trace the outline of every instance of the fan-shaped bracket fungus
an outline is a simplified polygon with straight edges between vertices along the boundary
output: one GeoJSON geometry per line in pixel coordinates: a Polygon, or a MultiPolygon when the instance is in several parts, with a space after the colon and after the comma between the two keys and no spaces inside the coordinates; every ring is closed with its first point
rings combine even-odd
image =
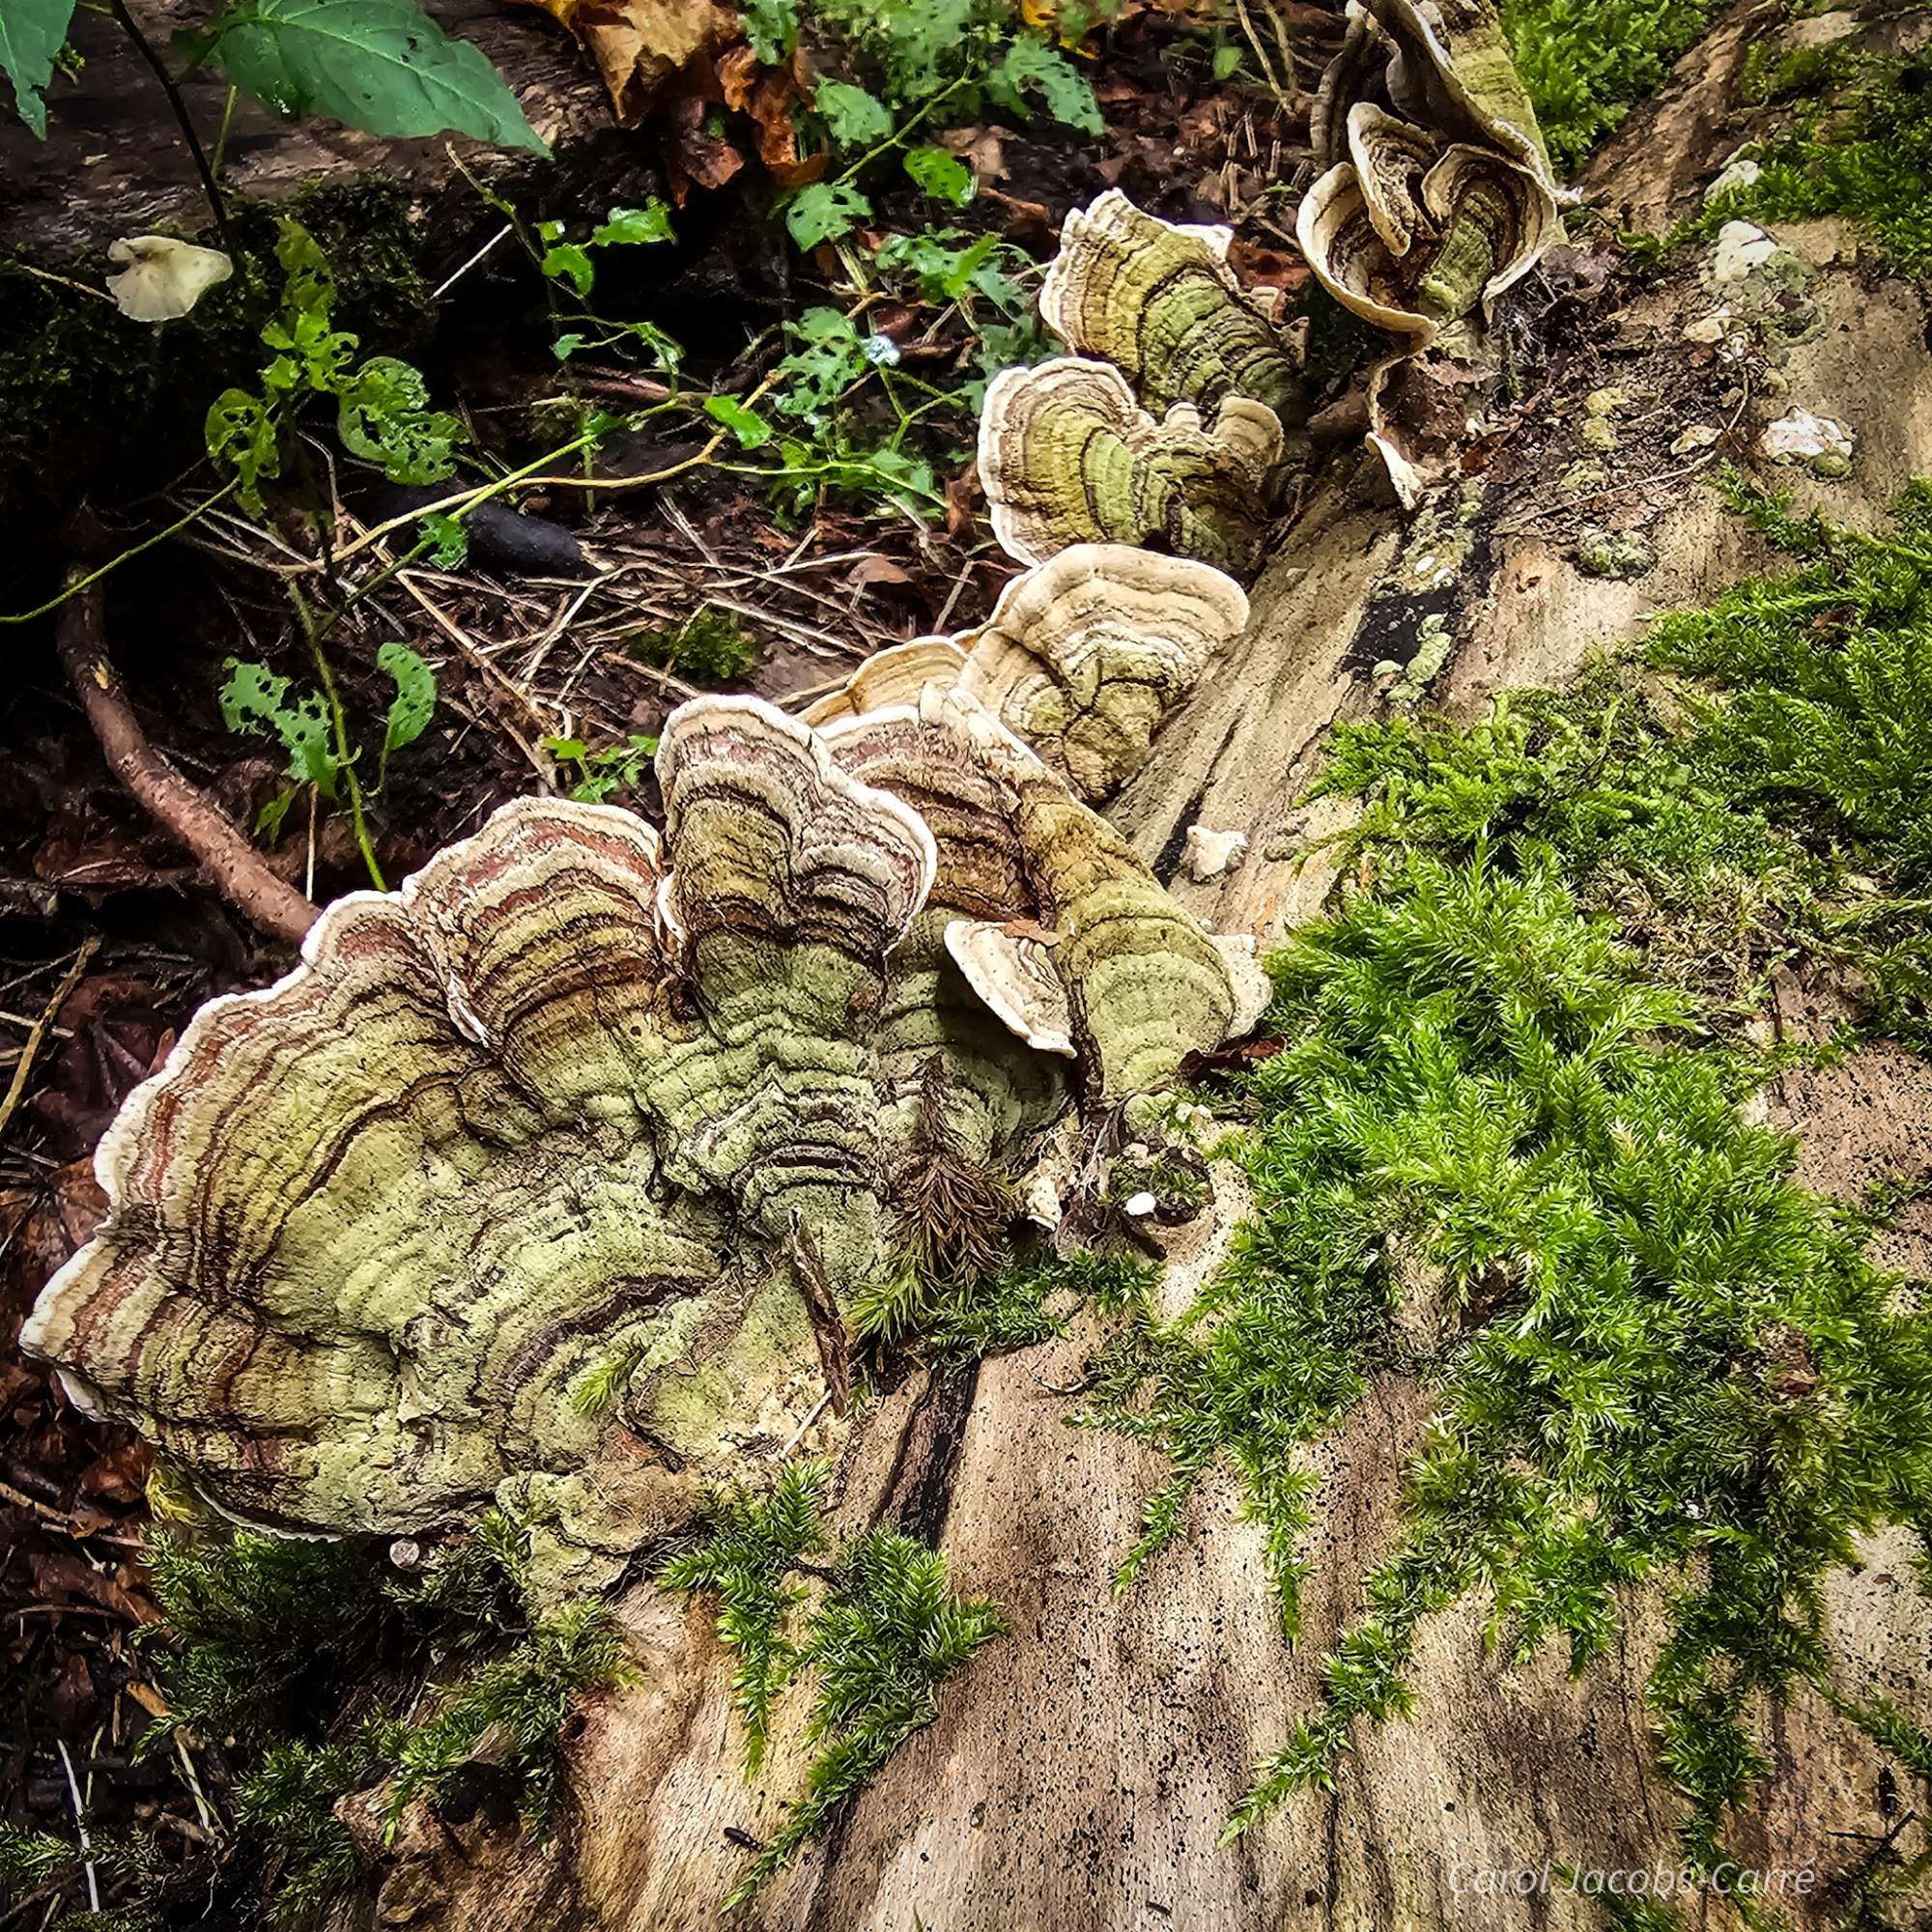
{"type": "Polygon", "coordinates": [[[1159,418],[1141,408],[1125,376],[1110,362],[1064,357],[1002,372],[987,388],[980,430],[979,466],[995,533],[1005,550],[1025,563],[1038,563],[1076,543],[1119,543],[1203,560],[1240,576],[1255,567],[1271,513],[1271,478],[1284,451],[1284,427],[1271,408],[1232,394],[1208,415],[1192,403],[1177,402],[1159,418]]]}
{"type": "Polygon", "coordinates": [[[1097,1103],[1169,1083],[1186,1051],[1218,1042],[1247,1008],[1238,968],[1051,770],[969,694],[925,684],[919,702],[817,729],[754,698],[701,698],[671,715],[659,755],[666,835],[612,808],[533,799],[510,806],[391,895],[355,894],[328,908],[284,980],[207,1006],[106,1134],[97,1163],[109,1212],[98,1236],[45,1288],[22,1335],[89,1410],[133,1422],[207,1505],[237,1519],[298,1534],[417,1534],[499,1502],[531,1527],[535,1587],[547,1593],[598,1585],[686,1519],[702,1486],[794,1443],[837,1390],[843,1350],[827,1347],[826,1307],[890,1266],[903,1232],[889,1178],[945,1146],[1018,1177],[1083,1090],[1097,1103]],[[953,940],[976,921],[1039,935],[1021,984],[1006,953],[953,940]]]}

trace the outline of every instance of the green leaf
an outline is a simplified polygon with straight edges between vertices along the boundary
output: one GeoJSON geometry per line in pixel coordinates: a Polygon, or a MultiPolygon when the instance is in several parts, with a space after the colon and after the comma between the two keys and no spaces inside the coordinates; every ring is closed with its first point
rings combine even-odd
{"type": "Polygon", "coordinates": [[[502,146],[549,152],[482,51],[448,35],[409,0],[244,0],[220,26],[210,54],[236,83],[278,115],[321,114],[378,136],[396,138],[457,132],[502,146]]]}
{"type": "Polygon", "coordinates": [[[924,146],[913,149],[903,156],[904,170],[913,182],[929,195],[960,207],[971,202],[977,193],[977,185],[971,170],[955,156],[937,147],[924,146]]]}
{"type": "Polygon", "coordinates": [[[399,358],[381,356],[368,358],[339,392],[337,430],[345,448],[353,454],[381,465],[388,481],[420,485],[443,480],[453,472],[452,444],[463,438],[463,425],[451,414],[429,409],[427,385],[421,372],[399,358]]]}
{"type": "Polygon", "coordinates": [[[797,43],[799,28],[798,0],[749,0],[743,11],[743,27],[747,40],[758,61],[765,66],[775,66],[789,57],[797,43]]]}
{"type": "Polygon", "coordinates": [[[749,450],[757,448],[770,440],[773,434],[772,428],[763,418],[731,396],[714,395],[707,398],[704,405],[706,412],[731,432],[742,448],[749,450]]]}
{"type": "Polygon", "coordinates": [[[1218,82],[1227,80],[1236,74],[1242,65],[1242,50],[1232,43],[1224,43],[1214,49],[1212,60],[1212,77],[1218,82]]]}
{"type": "Polygon", "coordinates": [[[12,80],[18,116],[37,136],[45,138],[46,119],[43,91],[49,82],[74,9],[74,0],[5,0],[0,6],[0,68],[12,80]]]}
{"type": "Polygon", "coordinates": [[[675,238],[667,205],[661,199],[653,198],[641,209],[611,208],[606,220],[595,229],[590,238],[590,246],[674,242],[675,238]]]}
{"type": "Polygon", "coordinates": [[[429,724],[436,704],[437,691],[434,671],[414,650],[401,641],[389,640],[378,648],[378,666],[389,674],[397,688],[388,710],[383,751],[383,757],[414,742],[429,724]]]}
{"type": "Polygon", "coordinates": [[[276,737],[287,752],[289,776],[298,782],[315,783],[330,797],[340,766],[331,745],[326,704],[320,693],[309,692],[289,702],[290,680],[262,665],[228,659],[229,675],[217,694],[222,718],[229,730],[245,735],[276,737]]]}
{"type": "Polygon", "coordinates": [[[1002,105],[1025,114],[1024,94],[1037,92],[1053,118],[1079,130],[1097,135],[1105,129],[1092,87],[1062,53],[1038,38],[1028,36],[1016,39],[989,78],[989,89],[1002,105]]]}
{"type": "Polygon", "coordinates": [[[580,298],[587,298],[595,282],[595,270],[585,249],[576,243],[561,243],[548,247],[541,261],[542,273],[554,280],[568,280],[580,298]]]}
{"type": "Polygon", "coordinates": [[[448,570],[460,567],[467,559],[469,547],[469,535],[466,525],[446,514],[431,513],[421,519],[418,526],[419,537],[431,543],[430,560],[440,569],[448,570]]]}
{"type": "Polygon", "coordinates": [[[820,79],[813,98],[813,105],[825,121],[832,140],[847,147],[867,147],[883,139],[893,131],[893,117],[887,106],[864,88],[835,78],[820,79]]]}
{"type": "Polygon", "coordinates": [[[257,814],[254,825],[255,834],[271,846],[277,840],[288,812],[300,793],[300,785],[292,782],[264,803],[257,814]]]}
{"type": "Polygon", "coordinates": [[[553,355],[560,361],[566,361],[588,339],[582,331],[569,331],[559,335],[553,344],[553,355]]]}
{"type": "Polygon", "coordinates": [[[218,465],[234,469],[239,480],[238,499],[253,514],[262,514],[261,482],[279,475],[280,454],[276,419],[259,397],[233,386],[219,394],[207,412],[204,434],[209,456],[218,465]]]}
{"type": "Polygon", "coordinates": [[[791,200],[785,210],[786,226],[798,247],[808,252],[825,242],[838,240],[851,233],[857,223],[872,214],[871,205],[865,195],[850,185],[819,183],[804,187],[791,200]]]}

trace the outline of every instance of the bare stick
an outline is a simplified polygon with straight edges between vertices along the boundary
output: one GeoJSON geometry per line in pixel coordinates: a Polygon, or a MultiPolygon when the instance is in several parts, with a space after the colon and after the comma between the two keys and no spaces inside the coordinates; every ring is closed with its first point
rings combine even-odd
{"type": "Polygon", "coordinates": [[[168,833],[193,853],[216,892],[262,931],[289,943],[298,943],[319,915],[317,906],[274,873],[245,837],[208,797],[187,781],[147,739],[105,651],[99,590],[90,587],[71,597],[61,611],[55,637],[61,661],[109,765],[118,780],[168,833]]]}

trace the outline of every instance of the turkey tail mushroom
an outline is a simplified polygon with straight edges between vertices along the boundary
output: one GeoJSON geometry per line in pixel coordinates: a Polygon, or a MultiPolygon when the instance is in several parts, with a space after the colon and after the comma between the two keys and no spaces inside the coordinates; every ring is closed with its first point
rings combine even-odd
{"type": "Polygon", "coordinates": [[[1285,433],[1272,409],[1231,394],[1208,419],[1191,403],[1177,403],[1159,419],[1140,407],[1125,377],[1110,363],[1065,356],[1002,372],[987,387],[980,433],[980,471],[995,534],[1009,554],[1035,564],[1076,543],[1118,543],[1165,551],[1243,574],[1257,562],[1268,520],[1270,474],[1282,456],[1285,433]]]}

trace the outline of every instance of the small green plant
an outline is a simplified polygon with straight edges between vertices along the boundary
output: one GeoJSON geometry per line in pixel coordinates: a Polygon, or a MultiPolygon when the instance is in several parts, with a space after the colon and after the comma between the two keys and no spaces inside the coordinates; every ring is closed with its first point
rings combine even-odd
{"type": "Polygon", "coordinates": [[[830,1470],[821,1461],[786,1464],[769,1492],[760,1496],[738,1487],[711,1498],[705,1543],[669,1560],[660,1575],[669,1589],[714,1594],[719,1600],[718,1635],[738,1657],[733,1682],[733,1702],[746,1727],[746,1776],[754,1776],[763,1762],[773,1703],[799,1667],[800,1654],[785,1634],[793,1610],[806,1599],[803,1587],[789,1579],[800,1563],[827,1548],[820,1516],[830,1470]]]}
{"type": "Polygon", "coordinates": [[[576,776],[568,788],[569,797],[586,803],[601,803],[615,795],[636,793],[660,746],[658,737],[632,732],[624,740],[594,751],[581,738],[548,737],[543,747],[562,765],[575,768],[576,776]]]}
{"type": "Polygon", "coordinates": [[[367,1733],[365,1747],[377,1760],[394,1766],[388,1803],[392,1821],[417,1797],[440,1795],[463,1773],[486,1733],[492,1737],[492,1762],[513,1781],[526,1817],[540,1825],[556,1801],[560,1767],[555,1745],[559,1729],[580,1695],[623,1684],[630,1678],[624,1636],[607,1604],[585,1600],[568,1605],[532,1626],[508,1652],[488,1662],[449,1690],[429,1721],[378,1721],[367,1733]]]}
{"type": "Polygon", "coordinates": [[[670,1588],[715,1594],[720,1601],[719,1634],[739,1656],[732,1695],[746,1724],[748,1776],[763,1762],[774,1701],[790,1683],[810,1674],[815,1688],[804,1738],[815,1753],[806,1771],[804,1795],[724,1902],[727,1911],[745,1902],[830,1822],[838,1805],[862,1789],[902,1743],[937,1716],[937,1688],[1006,1628],[992,1604],[952,1594],[944,1556],[899,1534],[874,1529],[845,1547],[799,1641],[788,1631],[809,1592],[791,1577],[827,1545],[820,1518],[829,1471],[821,1463],[789,1464],[763,1497],[736,1489],[712,1498],[707,1541],[668,1563],[661,1578],[670,1588]]]}
{"type": "Polygon", "coordinates": [[[303,403],[314,395],[335,403],[337,436],[349,453],[378,466],[392,482],[420,484],[444,480],[454,472],[453,446],[464,435],[458,419],[429,407],[426,381],[412,364],[384,355],[355,361],[358,339],[331,324],[336,283],[327,261],[305,228],[291,216],[282,218],[275,253],[284,275],[283,307],[262,329],[262,342],[274,353],[261,371],[259,391],[231,387],[217,396],[208,412],[205,434],[209,454],[218,468],[233,470],[240,501],[258,516],[264,510],[262,485],[281,475],[287,447],[303,403]]]}
{"type": "Polygon", "coordinates": [[[744,1904],[808,1842],[826,1830],[838,1807],[864,1788],[901,1745],[938,1716],[938,1688],[1007,1629],[991,1601],[958,1597],[950,1590],[946,1561],[941,1554],[898,1533],[880,1529],[857,1538],[842,1554],[834,1581],[811,1617],[797,1667],[813,1671],[816,1683],[805,1742],[816,1751],[806,1772],[804,1795],[724,1901],[726,1910],[744,1904]]]}
{"type": "Polygon", "coordinates": [[[1092,135],[1104,129],[1092,87],[1063,51],[1022,20],[1010,0],[819,0],[803,11],[793,0],[765,0],[747,16],[748,33],[761,60],[787,59],[798,43],[803,13],[844,72],[820,78],[813,97],[814,120],[829,155],[851,157],[841,172],[795,190],[783,199],[784,216],[793,240],[804,250],[843,240],[873,215],[873,202],[859,185],[876,163],[896,153],[906,178],[945,206],[964,206],[978,191],[969,168],[942,148],[912,141],[918,129],[978,117],[991,108],[1025,121],[1037,104],[1057,123],[1092,135]]]}
{"type": "Polygon", "coordinates": [[[373,881],[380,891],[384,886],[361,825],[364,798],[379,793],[385,782],[390,755],[419,739],[434,715],[436,685],[433,670],[410,646],[392,639],[379,647],[377,663],[394,685],[371,787],[363,788],[355,769],[360,753],[351,742],[345,714],[318,648],[316,656],[323,688],[299,691],[289,678],[260,664],[227,660],[227,676],[217,695],[224,724],[234,733],[274,739],[286,754],[289,783],[261,808],[255,831],[271,843],[278,838],[290,810],[306,787],[332,805],[347,796],[373,881]]]}
{"type": "Polygon", "coordinates": [[[276,1922],[306,1922],[353,1882],[359,1869],[352,1841],[332,1811],[342,1795],[386,1778],[391,1818],[415,1798],[442,1796],[463,1778],[487,1735],[492,1779],[539,1827],[557,1796],[556,1731],[577,1698],[627,1676],[623,1637],[602,1603],[578,1603],[533,1622],[526,1606],[525,1534],[510,1518],[489,1510],[466,1536],[445,1542],[424,1567],[400,1572],[367,1544],[300,1542],[239,1531],[229,1538],[157,1539],[150,1557],[162,1622],[153,1628],[170,1717],[142,1739],[144,1750],[181,1725],[206,1741],[227,1740],[245,1765],[236,1788],[238,1817],[249,1841],[271,1861],[276,1922]],[[350,1699],[350,1685],[386,1698],[372,1709],[350,1699]],[[394,1712],[422,1708],[428,1715],[402,1719],[394,1712]]]}

